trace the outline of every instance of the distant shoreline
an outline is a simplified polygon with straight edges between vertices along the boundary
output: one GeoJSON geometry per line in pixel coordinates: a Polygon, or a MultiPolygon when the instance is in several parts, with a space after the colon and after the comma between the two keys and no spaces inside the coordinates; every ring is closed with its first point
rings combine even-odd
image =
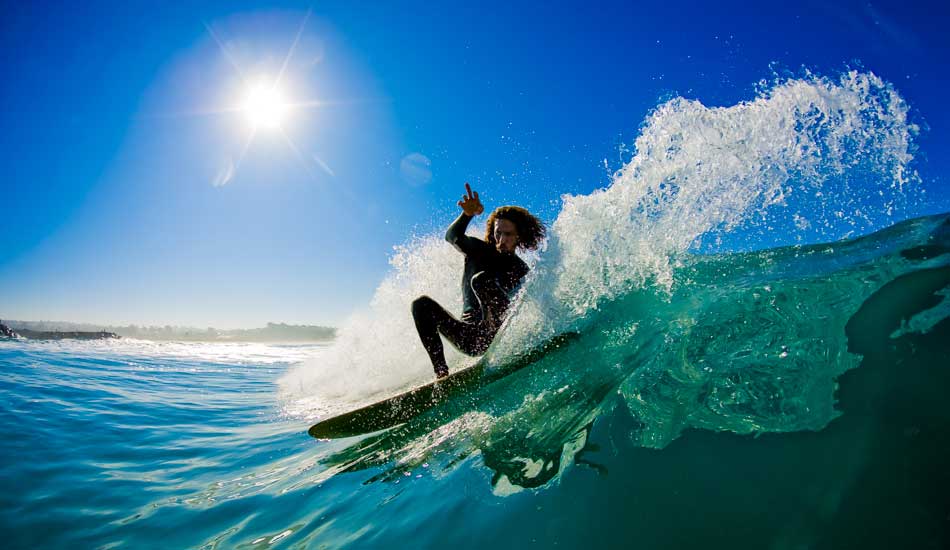
{"type": "Polygon", "coordinates": [[[265,327],[249,329],[235,329],[227,330],[210,327],[203,329],[192,327],[170,326],[141,326],[137,325],[119,326],[109,326],[80,323],[41,321],[27,321],[10,320],[0,323],[0,337],[14,338],[18,335],[26,339],[43,340],[78,339],[86,340],[116,338],[130,338],[162,342],[237,342],[260,343],[325,343],[333,340],[336,335],[336,327],[305,325],[291,325],[283,323],[268,323],[265,327]]]}
{"type": "Polygon", "coordinates": [[[87,340],[116,339],[121,337],[114,333],[102,331],[98,332],[70,331],[36,331],[23,329],[9,331],[14,333],[14,339],[18,336],[30,340],[55,340],[72,339],[87,340]]]}

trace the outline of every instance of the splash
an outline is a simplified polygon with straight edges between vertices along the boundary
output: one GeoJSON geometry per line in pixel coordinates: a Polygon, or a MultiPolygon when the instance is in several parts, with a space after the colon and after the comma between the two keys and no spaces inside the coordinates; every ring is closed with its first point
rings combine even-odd
{"type": "MultiPolygon", "coordinates": [[[[639,288],[669,297],[676,291],[676,273],[690,253],[832,240],[880,227],[904,211],[918,177],[908,166],[913,158],[912,138],[919,130],[908,121],[908,106],[891,86],[873,74],[851,71],[834,80],[811,75],[764,85],[755,99],[728,107],[707,107],[695,100],[675,98],[657,107],[644,121],[632,159],[615,173],[609,186],[588,195],[563,196],[563,206],[551,228],[550,237],[488,357],[500,362],[539,341],[569,329],[583,329],[600,309],[639,288]]],[[[429,363],[415,333],[409,311],[411,300],[425,293],[456,312],[461,309],[459,283],[463,260],[456,251],[435,236],[418,238],[396,250],[390,272],[376,291],[368,310],[349,319],[327,354],[288,373],[281,381],[288,412],[316,418],[432,378],[429,363]]],[[[472,361],[447,346],[447,358],[451,369],[472,361]]],[[[636,318],[613,329],[632,334],[638,330],[636,318]]]]}
{"type": "Polygon", "coordinates": [[[891,86],[872,74],[851,71],[836,81],[815,76],[775,83],[753,100],[729,107],[707,107],[694,100],[676,98],[661,105],[645,120],[632,159],[615,174],[609,187],[587,195],[563,196],[563,207],[553,225],[547,249],[511,322],[519,328],[507,331],[492,351],[502,356],[516,352],[531,341],[564,331],[601,305],[636,288],[650,287],[672,292],[674,270],[688,251],[719,251],[833,240],[885,226],[905,207],[919,178],[907,167],[913,158],[912,138],[919,129],[908,121],[908,106],[891,86]]]}

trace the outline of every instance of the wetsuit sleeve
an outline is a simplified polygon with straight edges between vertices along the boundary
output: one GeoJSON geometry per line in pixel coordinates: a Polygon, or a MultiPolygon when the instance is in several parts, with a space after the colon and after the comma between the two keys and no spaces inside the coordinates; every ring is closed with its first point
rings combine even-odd
{"type": "Polygon", "coordinates": [[[467,254],[475,250],[478,239],[468,236],[465,233],[467,227],[473,218],[463,213],[450,225],[445,235],[445,240],[454,246],[463,253],[467,254]]]}

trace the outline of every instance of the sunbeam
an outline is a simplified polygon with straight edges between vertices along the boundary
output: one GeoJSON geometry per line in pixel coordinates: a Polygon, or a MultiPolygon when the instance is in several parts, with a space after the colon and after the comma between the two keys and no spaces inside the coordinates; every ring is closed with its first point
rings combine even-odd
{"type": "Polygon", "coordinates": [[[312,12],[312,7],[307,12],[303,19],[287,54],[275,81],[275,86],[279,85],[284,75],[289,62],[293,55],[299,42],[301,36],[306,24],[310,17],[312,12]]]}

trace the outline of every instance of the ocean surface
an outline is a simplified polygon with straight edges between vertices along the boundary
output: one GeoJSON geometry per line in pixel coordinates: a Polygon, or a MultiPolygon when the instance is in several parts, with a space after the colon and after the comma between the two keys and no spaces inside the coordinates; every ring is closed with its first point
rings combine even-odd
{"type": "MultiPolygon", "coordinates": [[[[609,186],[588,195],[565,196],[545,250],[528,258],[533,269],[486,360],[502,366],[557,333],[576,331],[581,337],[546,354],[526,368],[385,432],[334,441],[313,440],[306,433],[311,423],[432,379],[431,368],[412,328],[408,303],[422,293],[458,310],[461,258],[437,236],[419,236],[398,250],[371,303],[351,317],[330,345],[159,343],[131,340],[88,342],[0,341],[0,534],[5,548],[770,548],[947,548],[950,540],[950,416],[950,214],[915,216],[914,126],[897,91],[870,73],[847,72],[834,78],[809,77],[766,84],[754,100],[716,109],[676,97],[647,116],[631,156],[609,186]]],[[[449,353],[453,370],[475,360],[449,353]]]]}

